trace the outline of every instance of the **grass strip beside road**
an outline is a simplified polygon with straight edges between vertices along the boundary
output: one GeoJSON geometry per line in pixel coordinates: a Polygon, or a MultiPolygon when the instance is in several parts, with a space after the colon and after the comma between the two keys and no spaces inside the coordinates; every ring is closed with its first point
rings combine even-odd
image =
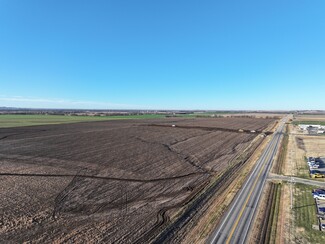
{"type": "Polygon", "coordinates": [[[288,125],[286,125],[285,133],[284,133],[282,141],[280,147],[279,153],[277,159],[273,168],[272,171],[277,174],[282,174],[282,170],[287,153],[288,144],[289,140],[288,131],[288,125]]]}
{"type": "Polygon", "coordinates": [[[135,119],[146,119],[165,118],[165,115],[156,114],[134,115],[128,115],[96,116],[78,116],[56,115],[12,115],[7,114],[5,115],[0,115],[0,128],[18,127],[25,126],[41,125],[54,124],[58,124],[75,123],[79,122],[98,121],[114,120],[135,119]]]}
{"type": "Polygon", "coordinates": [[[263,217],[258,228],[260,232],[257,238],[252,242],[257,243],[276,243],[278,228],[277,230],[279,214],[280,206],[281,191],[282,185],[281,183],[273,183],[269,183],[269,188],[267,188],[267,194],[265,195],[266,199],[266,204],[259,210],[263,217]]]}
{"type": "Polygon", "coordinates": [[[277,231],[277,226],[279,215],[280,202],[281,194],[281,189],[282,185],[280,184],[275,184],[273,193],[272,202],[272,210],[270,214],[269,223],[270,224],[268,227],[270,231],[270,233],[267,243],[276,243],[277,231]]]}

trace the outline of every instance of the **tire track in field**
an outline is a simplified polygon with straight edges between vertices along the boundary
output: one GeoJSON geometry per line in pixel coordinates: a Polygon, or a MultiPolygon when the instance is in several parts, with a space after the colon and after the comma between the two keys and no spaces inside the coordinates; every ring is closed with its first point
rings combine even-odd
{"type": "Polygon", "coordinates": [[[177,143],[182,143],[197,137],[201,137],[211,133],[213,132],[209,132],[209,133],[201,135],[192,136],[176,142],[169,144],[162,143],[156,142],[148,141],[144,139],[139,137],[136,137],[134,138],[144,143],[154,144],[152,143],[154,143],[164,147],[170,152],[175,154],[186,162],[198,169],[201,173],[211,174],[210,173],[207,169],[203,168],[205,167],[200,166],[201,163],[199,159],[198,159],[193,155],[188,155],[180,152],[176,150],[173,146],[179,144],[177,143]]]}
{"type": "Polygon", "coordinates": [[[51,174],[33,173],[27,174],[29,173],[0,173],[0,176],[6,176],[27,177],[75,177],[92,179],[107,180],[118,181],[135,182],[148,183],[164,181],[172,180],[190,177],[193,176],[203,174],[207,174],[204,172],[193,172],[187,174],[169,177],[160,178],[144,179],[127,178],[109,177],[90,175],[85,175],[65,174],[51,174]]]}

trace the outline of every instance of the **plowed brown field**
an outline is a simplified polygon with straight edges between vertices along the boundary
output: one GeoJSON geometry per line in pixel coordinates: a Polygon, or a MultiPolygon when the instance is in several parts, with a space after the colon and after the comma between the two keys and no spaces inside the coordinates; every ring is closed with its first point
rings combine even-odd
{"type": "Polygon", "coordinates": [[[192,119],[170,118],[157,120],[112,121],[40,126],[0,129],[0,242],[21,242],[29,240],[41,243],[48,242],[88,242],[92,241],[128,243],[134,242],[166,219],[171,216],[163,216],[163,209],[181,210],[192,196],[215,175],[225,171],[230,162],[240,154],[258,134],[235,131],[240,129],[262,131],[275,119],[230,118],[192,119]]]}

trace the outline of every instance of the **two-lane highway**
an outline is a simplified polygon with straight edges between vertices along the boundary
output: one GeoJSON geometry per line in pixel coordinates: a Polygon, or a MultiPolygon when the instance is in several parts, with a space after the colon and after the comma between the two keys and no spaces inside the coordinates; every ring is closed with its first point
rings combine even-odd
{"type": "Polygon", "coordinates": [[[286,119],[282,119],[279,126],[273,135],[271,140],[257,162],[254,169],[239,192],[238,192],[220,224],[210,237],[207,243],[246,243],[248,239],[248,235],[252,225],[263,188],[267,179],[273,160],[278,150],[280,143],[286,119]]]}

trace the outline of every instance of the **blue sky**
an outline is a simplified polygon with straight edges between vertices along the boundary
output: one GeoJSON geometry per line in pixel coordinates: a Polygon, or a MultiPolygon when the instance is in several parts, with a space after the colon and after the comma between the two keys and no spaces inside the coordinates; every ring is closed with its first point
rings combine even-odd
{"type": "Polygon", "coordinates": [[[0,106],[65,108],[152,109],[325,109],[325,1],[321,0],[217,1],[166,0],[162,1],[142,0],[133,1],[113,0],[96,1],[28,0],[0,0],[0,106]]]}

